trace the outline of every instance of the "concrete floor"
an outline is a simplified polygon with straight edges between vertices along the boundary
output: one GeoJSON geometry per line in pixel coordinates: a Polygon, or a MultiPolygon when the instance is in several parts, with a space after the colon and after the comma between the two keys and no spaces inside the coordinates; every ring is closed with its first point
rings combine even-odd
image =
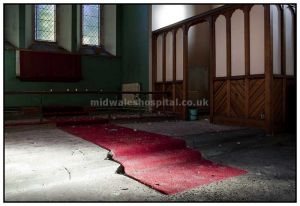
{"type": "Polygon", "coordinates": [[[159,133],[172,135],[186,140],[189,146],[199,150],[206,158],[229,166],[233,166],[247,170],[248,174],[203,186],[175,195],[164,195],[128,177],[114,173],[120,164],[105,159],[108,151],[91,143],[57,129],[52,125],[28,126],[20,126],[5,129],[5,201],[12,201],[295,201],[295,177],[296,136],[291,134],[283,134],[273,137],[267,137],[257,130],[237,127],[211,126],[207,121],[187,122],[160,122],[121,124],[128,127],[159,133]]]}

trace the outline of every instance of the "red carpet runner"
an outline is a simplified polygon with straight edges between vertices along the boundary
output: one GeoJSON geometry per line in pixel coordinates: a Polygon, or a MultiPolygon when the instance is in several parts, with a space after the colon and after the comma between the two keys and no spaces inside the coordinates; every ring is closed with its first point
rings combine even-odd
{"type": "Polygon", "coordinates": [[[99,125],[81,126],[69,126],[61,128],[70,133],[112,151],[113,159],[123,165],[126,175],[131,177],[165,194],[172,194],[180,192],[206,184],[232,177],[245,174],[246,171],[220,165],[214,163],[210,161],[203,159],[198,151],[187,148],[184,140],[177,139],[162,135],[141,131],[139,131],[114,125],[100,124],[99,125]]]}

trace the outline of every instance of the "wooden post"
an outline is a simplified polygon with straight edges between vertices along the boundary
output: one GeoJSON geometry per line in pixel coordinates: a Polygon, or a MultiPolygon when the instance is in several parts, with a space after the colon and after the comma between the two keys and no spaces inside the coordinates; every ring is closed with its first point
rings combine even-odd
{"type": "Polygon", "coordinates": [[[152,35],[152,91],[155,91],[155,84],[157,80],[157,37],[156,35],[152,35]]]}
{"type": "Polygon", "coordinates": [[[297,73],[297,67],[296,69],[297,61],[297,56],[296,58],[297,50],[297,28],[296,30],[297,24],[296,11],[290,6],[291,11],[292,10],[293,26],[293,34],[294,50],[294,76],[296,79],[297,73]]]}
{"type": "Polygon", "coordinates": [[[284,7],[280,5],[279,7],[280,9],[280,19],[281,41],[281,75],[283,75],[283,96],[282,104],[283,114],[283,119],[284,129],[286,126],[286,88],[287,84],[285,62],[286,61],[285,58],[285,31],[284,26],[285,28],[284,19],[284,7]]]}
{"type": "Polygon", "coordinates": [[[247,119],[249,118],[249,114],[250,88],[250,78],[249,80],[250,72],[250,26],[249,13],[250,9],[249,6],[245,6],[243,10],[244,12],[244,29],[245,47],[245,118],[247,119]]]}
{"type": "MultiPolygon", "coordinates": [[[[165,31],[163,34],[163,59],[162,57],[163,61],[163,68],[162,66],[163,74],[163,92],[167,91],[166,90],[166,38],[167,34],[165,31]]],[[[164,113],[166,109],[165,104],[165,96],[162,97],[163,103],[163,111],[164,113]]]]}
{"type": "MultiPolygon", "coordinates": [[[[188,100],[188,30],[189,30],[188,26],[184,24],[182,30],[183,28],[183,100],[186,101],[188,100]]],[[[187,120],[187,106],[185,105],[183,106],[182,115],[183,119],[187,120]]]]}
{"type": "Polygon", "coordinates": [[[273,110],[272,97],[273,93],[272,86],[273,77],[272,64],[272,42],[270,28],[270,5],[264,5],[264,26],[265,34],[264,32],[265,38],[265,130],[267,134],[269,134],[273,135],[274,131],[273,126],[273,110]]]}
{"type": "Polygon", "coordinates": [[[176,111],[176,107],[175,103],[176,97],[176,34],[177,30],[175,29],[172,30],[173,48],[173,75],[172,92],[172,99],[174,103],[173,108],[172,107],[174,114],[176,111]]]}
{"type": "Polygon", "coordinates": [[[210,123],[213,123],[214,111],[214,88],[215,68],[215,33],[214,20],[213,16],[210,16],[208,22],[209,20],[210,34],[210,46],[211,44],[210,53],[210,62],[209,83],[209,88],[210,94],[209,101],[210,119],[210,123]]]}
{"type": "MultiPolygon", "coordinates": [[[[155,92],[156,92],[156,87],[155,87],[157,79],[157,37],[156,35],[152,35],[152,91],[155,92]]],[[[157,99],[157,95],[153,94],[155,95],[152,95],[152,99],[155,100],[157,99]]],[[[154,110],[155,110],[155,106],[151,109],[154,110]]]]}
{"type": "Polygon", "coordinates": [[[281,74],[285,76],[286,75],[285,60],[286,62],[285,55],[285,30],[284,26],[285,28],[284,19],[284,6],[282,6],[281,8],[280,6],[281,22],[281,74]]]}
{"type": "Polygon", "coordinates": [[[232,13],[230,11],[226,13],[226,37],[227,55],[227,76],[226,80],[227,92],[227,117],[230,117],[230,97],[231,92],[230,89],[231,83],[230,79],[231,75],[231,15],[232,13]]]}

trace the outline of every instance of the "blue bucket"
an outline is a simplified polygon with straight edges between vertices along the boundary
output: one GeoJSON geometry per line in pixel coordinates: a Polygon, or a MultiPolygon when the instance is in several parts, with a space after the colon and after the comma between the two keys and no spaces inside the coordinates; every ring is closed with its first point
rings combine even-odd
{"type": "Polygon", "coordinates": [[[198,119],[198,109],[194,108],[190,108],[192,109],[189,109],[189,117],[190,121],[194,121],[198,119]]]}

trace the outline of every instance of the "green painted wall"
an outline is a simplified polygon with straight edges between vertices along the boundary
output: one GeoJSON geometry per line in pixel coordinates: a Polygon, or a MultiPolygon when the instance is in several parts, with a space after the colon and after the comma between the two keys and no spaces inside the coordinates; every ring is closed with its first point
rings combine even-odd
{"type": "MultiPolygon", "coordinates": [[[[15,70],[15,50],[9,49],[5,49],[4,54],[4,65],[5,91],[40,90],[73,90],[76,88],[79,90],[84,90],[87,88],[90,90],[119,91],[123,82],[140,82],[143,90],[148,90],[148,50],[149,46],[148,39],[148,11],[147,5],[117,5],[117,57],[112,58],[101,56],[82,56],[82,67],[83,81],[72,83],[48,82],[22,82],[16,77],[15,70]]],[[[90,106],[90,99],[99,99],[101,96],[83,95],[76,96],[68,95],[53,95],[49,96],[43,96],[43,105],[75,105],[90,106]]],[[[24,106],[38,106],[40,103],[40,96],[36,95],[26,96],[17,95],[19,96],[5,96],[5,107],[24,106]]],[[[72,50],[75,51],[76,41],[76,33],[72,38],[72,50]]],[[[20,25],[21,36],[25,34],[24,24],[20,25]]],[[[77,31],[74,27],[76,23],[72,22],[72,32],[77,31]]],[[[23,38],[19,38],[21,45],[25,44],[23,38]]],[[[77,21],[73,14],[72,21],[77,21]]],[[[73,11],[76,9],[73,6],[73,11]]]]}
{"type": "MultiPolygon", "coordinates": [[[[5,50],[4,55],[5,61],[4,65],[5,83],[5,91],[40,90],[65,90],[69,89],[74,91],[76,87],[79,90],[84,90],[87,88],[90,90],[116,91],[121,89],[121,60],[117,58],[112,59],[107,57],[87,56],[82,56],[82,67],[83,81],[71,83],[49,82],[22,82],[16,77],[15,70],[15,50],[5,50]]],[[[99,99],[99,96],[85,95],[74,96],[70,95],[52,95],[43,97],[43,104],[64,105],[81,105],[88,106],[90,103],[90,99],[99,99]]],[[[5,106],[38,106],[40,102],[40,97],[37,95],[25,96],[20,95],[16,96],[5,96],[5,106]]]]}
{"type": "Polygon", "coordinates": [[[6,4],[8,5],[4,5],[4,16],[5,20],[4,25],[4,35],[5,35],[7,40],[10,41],[11,44],[18,47],[19,45],[20,38],[19,33],[19,6],[17,5],[12,5],[6,4]]]}
{"type": "Polygon", "coordinates": [[[122,47],[122,82],[125,83],[140,82],[142,91],[148,91],[149,73],[149,29],[150,29],[148,17],[149,13],[148,5],[124,5],[122,11],[122,41],[121,39],[122,47]]]}
{"type": "Polygon", "coordinates": [[[25,26],[25,24],[26,26],[25,21],[26,23],[25,18],[26,20],[25,15],[26,17],[25,10],[25,5],[20,5],[19,8],[19,47],[21,48],[25,48],[25,44],[26,40],[25,37],[26,37],[25,33],[26,29],[25,26]]]}

